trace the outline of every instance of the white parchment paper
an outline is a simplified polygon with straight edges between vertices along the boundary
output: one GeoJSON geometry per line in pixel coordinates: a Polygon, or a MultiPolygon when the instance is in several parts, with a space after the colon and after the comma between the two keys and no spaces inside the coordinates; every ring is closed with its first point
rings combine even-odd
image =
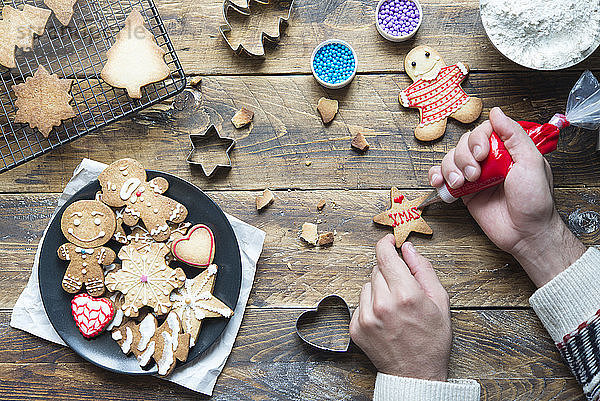
{"type": "MultiPolygon", "coordinates": [[[[216,381],[222,370],[231,351],[241,323],[247,302],[253,283],[258,259],[262,251],[265,235],[263,231],[248,224],[232,216],[226,215],[232,226],[239,244],[242,264],[242,280],[239,298],[233,315],[220,338],[201,356],[184,366],[178,368],[169,376],[165,379],[204,394],[211,395],[216,381]]],[[[38,271],[40,251],[41,245],[46,234],[46,229],[39,243],[29,281],[14,306],[10,324],[12,327],[23,330],[52,342],[65,345],[52,326],[43,307],[39,288],[38,271]]],[[[72,178],[66,186],[58,201],[53,218],[58,210],[73,194],[96,178],[107,165],[85,158],[75,170],[72,178]]]]}

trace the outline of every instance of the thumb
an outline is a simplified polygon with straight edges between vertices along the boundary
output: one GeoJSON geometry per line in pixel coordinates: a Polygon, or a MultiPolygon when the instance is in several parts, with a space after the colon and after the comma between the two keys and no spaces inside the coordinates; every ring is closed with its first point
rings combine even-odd
{"type": "Polygon", "coordinates": [[[498,135],[503,142],[510,155],[515,163],[527,163],[532,160],[537,160],[540,155],[539,151],[531,139],[520,125],[515,121],[505,115],[500,108],[496,107],[490,110],[489,119],[493,129],[498,135]]]}
{"type": "Polygon", "coordinates": [[[410,270],[410,271],[423,290],[433,301],[436,305],[446,311],[449,307],[449,302],[447,293],[440,281],[430,262],[423,256],[417,252],[413,244],[409,242],[405,242],[401,248],[403,258],[410,270]]]}

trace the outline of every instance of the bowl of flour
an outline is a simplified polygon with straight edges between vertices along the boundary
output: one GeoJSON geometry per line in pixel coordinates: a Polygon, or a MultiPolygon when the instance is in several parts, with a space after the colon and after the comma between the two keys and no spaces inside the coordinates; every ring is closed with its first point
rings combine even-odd
{"type": "Polygon", "coordinates": [[[600,44],[600,1],[596,0],[480,0],[480,12],[483,24],[490,41],[505,56],[520,65],[537,70],[557,70],[570,67],[582,61],[594,52],[600,44]]]}

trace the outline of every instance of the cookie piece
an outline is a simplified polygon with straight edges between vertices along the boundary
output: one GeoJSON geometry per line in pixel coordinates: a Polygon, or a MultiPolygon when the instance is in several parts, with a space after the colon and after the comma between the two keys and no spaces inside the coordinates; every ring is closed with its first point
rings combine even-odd
{"type": "Polygon", "coordinates": [[[316,209],[317,207],[317,211],[322,211],[326,205],[326,201],[324,200],[320,200],[317,204],[316,209]]]}
{"type": "Polygon", "coordinates": [[[122,260],[122,267],[118,271],[108,273],[105,280],[108,291],[120,291],[125,297],[121,308],[127,317],[136,315],[143,306],[150,306],[159,316],[168,313],[172,306],[169,296],[173,290],[182,286],[187,278],[181,268],[173,269],[166,264],[165,257],[169,252],[168,246],[164,243],[151,243],[146,252],[141,252],[131,245],[124,245],[117,255],[122,260]]]}
{"type": "Polygon", "coordinates": [[[362,132],[361,133],[360,131],[356,133],[351,142],[351,146],[352,148],[361,152],[364,152],[369,149],[370,145],[364,136],[362,132]]]}
{"type": "Polygon", "coordinates": [[[468,96],[463,90],[461,84],[469,72],[468,66],[460,62],[455,65],[447,66],[439,53],[429,46],[418,46],[410,51],[405,57],[404,66],[406,72],[414,83],[399,94],[399,102],[405,107],[417,108],[420,112],[420,122],[415,131],[416,138],[423,141],[435,140],[443,135],[445,131],[448,116],[464,123],[474,122],[482,112],[482,99],[468,96]]]}
{"type": "Polygon", "coordinates": [[[190,348],[194,345],[200,331],[203,319],[207,318],[222,317],[230,318],[234,312],[225,304],[212,294],[218,267],[213,264],[193,279],[187,279],[184,286],[178,289],[171,294],[170,298],[173,304],[172,314],[174,311],[179,317],[182,322],[184,333],[190,333],[190,348]]]}
{"type": "Polygon", "coordinates": [[[33,77],[28,77],[24,83],[16,84],[12,88],[16,96],[15,106],[17,107],[15,122],[29,124],[32,128],[36,128],[41,132],[44,137],[48,137],[53,127],[61,125],[63,120],[75,117],[76,113],[70,103],[73,98],[70,93],[73,80],[67,79],[59,79],[57,75],[49,73],[41,64],[33,77]]]}
{"type": "Polygon", "coordinates": [[[334,240],[334,233],[332,232],[327,232],[319,235],[317,243],[317,245],[321,246],[325,246],[333,244],[334,240]]]}
{"type": "Polygon", "coordinates": [[[324,97],[321,97],[318,102],[317,110],[319,111],[321,117],[324,124],[330,123],[334,118],[338,111],[338,101],[336,100],[328,99],[324,97]]]}
{"type": "Polygon", "coordinates": [[[316,245],[318,241],[318,238],[317,225],[313,223],[309,223],[307,222],[302,225],[302,230],[300,238],[312,245],[316,245]]]}
{"type": "Polygon", "coordinates": [[[111,264],[115,258],[115,254],[112,249],[102,246],[110,240],[115,230],[116,220],[113,211],[101,202],[94,200],[81,200],[71,204],[65,209],[61,218],[61,231],[69,242],[60,246],[57,252],[61,260],[70,261],[62,282],[63,289],[70,293],[77,293],[84,284],[87,292],[94,297],[98,297],[104,293],[104,274],[102,266],[111,264]]]}
{"type": "Polygon", "coordinates": [[[56,17],[63,26],[68,26],[70,22],[74,12],[73,8],[77,0],[44,0],[44,4],[46,4],[54,13],[56,17]]]}
{"type": "Polygon", "coordinates": [[[117,161],[108,166],[98,177],[102,190],[102,201],[110,206],[118,208],[125,206],[122,217],[125,224],[129,226],[136,226],[140,219],[156,241],[165,241],[169,238],[171,230],[168,222],[179,223],[184,221],[187,216],[188,211],[182,204],[161,194],[167,191],[169,185],[166,179],[158,177],[146,183],[146,172],[143,166],[137,160],[126,158],[117,161]]]}
{"type": "Polygon", "coordinates": [[[144,26],[144,19],[138,10],[133,10],[126,19],[124,28],[117,34],[115,42],[107,52],[107,61],[101,72],[101,78],[113,87],[125,89],[131,98],[138,99],[142,97],[141,88],[146,85],[166,79],[170,73],[168,65],[164,62],[165,51],[156,44],[154,37],[144,26]]]}
{"type": "Polygon", "coordinates": [[[211,264],[214,258],[215,248],[214,236],[210,228],[202,224],[198,224],[191,227],[185,235],[177,234],[172,234],[173,240],[171,244],[171,251],[174,257],[180,261],[192,266],[201,267],[205,267],[211,264]]]}
{"type": "Polygon", "coordinates": [[[396,187],[392,187],[390,194],[391,200],[391,205],[389,209],[375,216],[372,220],[376,223],[393,227],[396,245],[399,249],[411,232],[415,232],[432,235],[433,231],[421,216],[422,211],[417,207],[423,202],[427,195],[415,199],[411,201],[407,200],[396,187]]]}
{"type": "Polygon", "coordinates": [[[274,199],[274,195],[273,192],[268,189],[265,189],[262,194],[256,197],[256,207],[257,211],[262,209],[273,203],[274,199]]]}
{"type": "Polygon", "coordinates": [[[0,64],[9,68],[16,68],[15,55],[15,47],[19,47],[25,51],[30,51],[33,46],[34,34],[41,36],[44,32],[48,19],[51,14],[50,10],[34,7],[25,3],[22,11],[16,9],[4,3],[2,10],[2,19],[0,22],[0,64]]]}
{"type": "Polygon", "coordinates": [[[72,315],[79,330],[85,338],[90,338],[95,337],[103,331],[106,326],[110,323],[114,316],[114,309],[112,301],[106,298],[94,298],[86,294],[78,294],[72,300],[71,305],[72,315]]]}
{"type": "Polygon", "coordinates": [[[182,362],[188,358],[190,335],[182,332],[182,326],[177,313],[170,312],[162,325],[158,326],[156,319],[152,314],[146,315],[139,325],[131,322],[113,331],[112,338],[118,343],[125,354],[133,353],[142,367],[147,366],[152,358],[157,363],[159,375],[165,376],[171,373],[175,367],[177,359],[182,362]]]}
{"type": "Polygon", "coordinates": [[[239,129],[244,127],[252,122],[254,116],[254,112],[244,107],[242,107],[232,118],[231,120],[235,128],[239,129]]]}

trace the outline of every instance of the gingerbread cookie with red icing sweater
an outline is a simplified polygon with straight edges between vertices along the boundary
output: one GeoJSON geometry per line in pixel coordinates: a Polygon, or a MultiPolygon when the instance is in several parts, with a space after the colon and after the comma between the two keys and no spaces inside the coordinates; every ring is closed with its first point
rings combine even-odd
{"type": "Polygon", "coordinates": [[[420,109],[420,123],[415,130],[416,138],[423,141],[435,140],[443,135],[446,129],[447,119],[452,118],[464,123],[470,123],[474,121],[480,116],[483,107],[481,99],[469,96],[465,93],[461,86],[469,71],[468,65],[460,62],[454,65],[447,66],[439,53],[435,50],[428,46],[418,46],[410,51],[405,57],[404,66],[406,72],[414,83],[400,93],[399,98],[401,106],[420,109]]]}
{"type": "Polygon", "coordinates": [[[92,296],[97,297],[105,293],[103,265],[110,265],[114,260],[116,255],[112,249],[102,246],[110,240],[115,232],[116,220],[114,212],[107,205],[95,200],[81,200],[73,203],[65,209],[61,218],[61,229],[65,237],[69,242],[60,246],[57,252],[59,259],[70,261],[62,281],[62,288],[69,293],[77,293],[85,285],[86,291],[92,296]]]}
{"type": "Polygon", "coordinates": [[[141,220],[155,241],[165,241],[169,239],[171,231],[168,222],[177,223],[183,222],[187,216],[188,211],[182,204],[163,195],[167,190],[169,185],[166,179],[158,177],[147,182],[146,170],[137,160],[126,158],[114,162],[110,165],[99,175],[98,179],[102,188],[102,201],[108,205],[117,208],[124,206],[122,218],[124,223],[129,226],[135,226],[141,220]]]}

